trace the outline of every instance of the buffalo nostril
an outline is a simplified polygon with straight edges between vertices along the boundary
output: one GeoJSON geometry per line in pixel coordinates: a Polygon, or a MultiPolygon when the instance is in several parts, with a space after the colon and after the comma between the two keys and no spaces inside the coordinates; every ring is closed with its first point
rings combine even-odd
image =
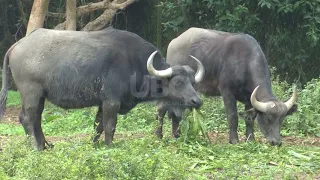
{"type": "Polygon", "coordinates": [[[193,98],[191,101],[192,105],[193,103],[198,109],[203,103],[203,101],[199,98],[193,98]]]}

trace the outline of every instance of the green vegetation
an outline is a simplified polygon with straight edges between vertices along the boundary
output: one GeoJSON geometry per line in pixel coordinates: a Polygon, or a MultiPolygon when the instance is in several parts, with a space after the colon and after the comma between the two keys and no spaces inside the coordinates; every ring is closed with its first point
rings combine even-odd
{"type": "MultiPolygon", "coordinates": [[[[177,141],[171,137],[171,123],[166,120],[164,124],[164,137],[161,141],[153,135],[157,125],[154,115],[156,111],[154,103],[148,103],[139,105],[126,115],[119,117],[116,135],[113,146],[105,147],[103,143],[103,138],[96,144],[91,143],[94,119],[97,108],[88,108],[77,110],[64,110],[47,103],[43,115],[43,128],[49,143],[54,143],[54,148],[40,152],[35,151],[30,144],[30,140],[24,136],[23,127],[17,123],[17,114],[11,114],[10,122],[5,118],[0,124],[0,179],[208,179],[212,178],[217,179],[268,179],[272,178],[283,179],[313,179],[320,176],[320,146],[311,145],[313,141],[319,141],[319,129],[318,108],[320,100],[320,80],[314,79],[299,93],[298,105],[299,111],[286,119],[282,131],[283,135],[292,135],[289,139],[284,138],[284,144],[280,147],[273,147],[263,142],[264,138],[256,127],[257,142],[246,142],[244,135],[245,125],[241,119],[239,129],[242,141],[236,145],[228,145],[228,130],[224,112],[223,103],[221,97],[213,98],[204,97],[205,103],[201,109],[204,119],[199,115],[195,116],[191,114],[181,123],[183,134],[177,141]],[[201,129],[195,118],[200,118],[203,125],[209,132],[211,143],[202,137],[200,131],[201,129]],[[191,127],[186,135],[186,123],[191,127]]],[[[278,81],[278,77],[273,77],[273,85],[274,93],[281,99],[286,100],[291,92],[290,84],[278,81]]],[[[17,105],[20,101],[18,92],[9,91],[8,104],[17,105]]],[[[11,106],[6,113],[14,112],[11,108],[19,108],[11,106]]],[[[239,104],[239,111],[243,111],[243,106],[239,104]]]]}
{"type": "Polygon", "coordinates": [[[185,179],[189,178],[194,179],[206,179],[210,177],[220,178],[226,179],[238,177],[240,179],[252,179],[256,178],[263,179],[277,178],[286,179],[298,179],[305,177],[310,179],[319,173],[320,165],[320,160],[319,147],[311,147],[295,145],[291,146],[285,145],[280,148],[268,146],[264,144],[254,143],[244,143],[237,145],[230,145],[226,143],[222,143],[209,145],[201,143],[194,142],[184,145],[169,139],[159,141],[154,137],[146,137],[139,139],[129,139],[117,140],[113,146],[105,148],[102,144],[94,147],[88,139],[84,139],[80,141],[56,142],[54,149],[42,152],[36,152],[26,146],[24,141],[20,140],[11,141],[4,150],[0,153],[0,159],[2,163],[0,170],[1,179],[12,177],[15,179],[27,178],[25,179],[185,179]]]}
{"type": "Polygon", "coordinates": [[[254,1],[240,0],[233,0],[229,1],[219,0],[180,0],[176,1],[168,0],[161,0],[164,32],[163,33],[164,41],[163,49],[166,49],[168,42],[191,26],[197,27],[220,30],[229,32],[246,33],[257,39],[266,55],[270,65],[277,67],[276,73],[281,75],[281,79],[287,79],[291,82],[298,81],[303,84],[310,80],[319,76],[318,70],[319,66],[317,59],[319,57],[320,37],[320,1],[296,0],[287,0],[283,1],[275,0],[258,0],[254,1]]]}
{"type": "MultiPolygon", "coordinates": [[[[134,32],[153,43],[165,53],[168,43],[179,34],[191,26],[234,32],[248,33],[258,40],[270,64],[278,68],[272,72],[281,76],[272,77],[274,94],[282,100],[287,100],[292,92],[292,82],[298,82],[299,91],[298,98],[298,112],[286,118],[281,131],[282,135],[288,136],[281,147],[272,147],[262,142],[264,138],[255,126],[257,142],[246,142],[244,137],[245,123],[240,119],[239,129],[242,141],[236,145],[228,145],[228,129],[222,99],[218,97],[203,97],[205,102],[201,109],[204,119],[191,114],[181,125],[184,134],[177,141],[170,135],[171,123],[166,120],[164,137],[161,141],[153,135],[157,125],[154,115],[156,111],[153,103],[140,104],[125,116],[119,116],[115,140],[113,146],[105,147],[102,140],[97,144],[92,144],[93,124],[97,108],[88,108],[77,110],[63,110],[47,102],[42,118],[42,126],[47,139],[55,148],[40,152],[35,151],[24,134],[24,130],[18,122],[20,99],[19,93],[11,91],[8,97],[6,116],[0,124],[0,179],[197,179],[311,179],[320,178],[320,119],[320,81],[318,71],[320,28],[320,9],[319,1],[298,0],[294,1],[264,0],[253,1],[235,0],[230,1],[216,0],[152,0],[137,2],[118,14],[113,24],[114,27],[134,32]],[[201,128],[198,119],[209,133],[211,144],[199,136],[201,128]],[[287,79],[289,83],[280,80],[287,79]]],[[[0,32],[0,58],[4,55],[11,44],[24,36],[27,19],[31,10],[32,0],[14,1],[5,0],[1,7],[0,32]]],[[[64,12],[64,0],[50,1],[49,12],[64,12]]],[[[45,24],[48,29],[62,22],[62,18],[49,17],[45,24]]],[[[78,23],[82,24],[99,15],[99,13],[92,13],[87,17],[81,18],[78,23]]],[[[80,5],[88,4],[93,0],[81,0],[80,5]]],[[[239,112],[245,108],[239,103],[239,112]]]]}
{"type": "Polygon", "coordinates": [[[20,105],[20,96],[19,92],[13,91],[12,91],[8,94],[8,98],[9,100],[7,102],[7,107],[16,106],[20,105]]]}
{"type": "MultiPolygon", "coordinates": [[[[281,79],[287,79],[291,82],[298,81],[303,84],[309,81],[313,78],[318,78],[318,74],[319,65],[318,61],[320,44],[320,1],[313,0],[257,0],[253,1],[241,0],[231,0],[229,1],[221,0],[145,0],[134,3],[117,14],[112,24],[113,27],[130,31],[136,33],[162,50],[164,54],[170,41],[190,27],[197,27],[221,30],[231,32],[237,32],[250,34],[259,42],[268,60],[271,65],[277,67],[277,74],[281,74],[281,79]]],[[[33,0],[16,1],[8,0],[1,0],[3,6],[0,7],[0,14],[2,18],[0,20],[0,58],[2,58],[10,46],[17,40],[25,36],[27,22],[31,11],[33,0]]],[[[50,1],[49,12],[60,13],[64,13],[65,9],[65,1],[61,0],[50,1]]],[[[88,23],[88,21],[94,19],[100,15],[103,11],[98,11],[79,18],[77,23],[78,28],[88,23]]],[[[58,24],[64,21],[63,16],[59,18],[51,17],[46,18],[45,24],[45,28],[52,29],[58,24]]],[[[97,1],[89,0],[82,0],[78,2],[77,6],[85,5],[97,1]]]]}

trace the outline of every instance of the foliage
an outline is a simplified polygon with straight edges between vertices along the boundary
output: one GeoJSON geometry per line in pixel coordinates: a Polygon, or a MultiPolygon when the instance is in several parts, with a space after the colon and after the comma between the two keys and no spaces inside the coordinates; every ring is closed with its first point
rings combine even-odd
{"type": "Polygon", "coordinates": [[[20,104],[20,96],[19,92],[15,91],[11,91],[8,93],[8,97],[6,97],[10,100],[8,101],[7,102],[7,107],[14,106],[16,106],[20,104]]]}
{"type": "Polygon", "coordinates": [[[37,152],[30,148],[26,140],[9,139],[6,146],[0,154],[0,161],[2,162],[0,170],[1,179],[7,178],[22,179],[191,179],[209,179],[213,177],[218,178],[226,179],[237,177],[241,179],[269,179],[273,177],[283,179],[299,179],[303,177],[310,179],[316,176],[320,169],[320,161],[319,147],[312,147],[295,145],[278,148],[259,143],[244,143],[237,145],[232,145],[225,143],[214,144],[210,145],[202,143],[195,142],[184,145],[171,140],[165,140],[159,141],[152,137],[146,137],[139,139],[127,139],[117,140],[113,146],[105,147],[101,144],[93,146],[89,140],[85,138],[78,141],[60,141],[56,142],[54,148],[43,152],[37,152]]]}
{"type": "Polygon", "coordinates": [[[184,178],[183,167],[179,161],[185,161],[184,156],[170,152],[174,150],[167,147],[164,143],[160,143],[149,138],[141,140],[120,141],[112,147],[106,148],[98,145],[94,148],[89,140],[84,140],[77,142],[62,142],[56,143],[54,149],[41,153],[33,151],[27,146],[25,141],[10,142],[4,151],[0,155],[1,162],[3,162],[2,166],[7,174],[12,177],[18,178],[37,179],[109,179],[128,179],[132,178],[139,179],[152,179],[153,177],[184,178]],[[175,158],[178,161],[170,161],[175,158]]]}
{"type": "Polygon", "coordinates": [[[318,77],[317,57],[319,56],[320,20],[320,1],[310,1],[300,0],[296,1],[290,0],[283,1],[273,0],[262,0],[254,1],[234,0],[230,1],[214,0],[181,0],[175,1],[163,0],[161,4],[163,8],[163,20],[164,30],[163,37],[169,39],[164,42],[168,42],[187,29],[192,26],[204,28],[215,29],[224,31],[246,33],[251,35],[256,38],[261,45],[265,53],[270,65],[277,67],[277,73],[281,75],[281,79],[286,79],[291,82],[295,81],[299,81],[304,84],[311,79],[318,77]]]}
{"type": "MultiPolygon", "coordinates": [[[[261,45],[265,53],[270,65],[275,66],[279,75],[282,80],[287,79],[290,83],[298,81],[304,84],[313,78],[318,78],[318,73],[317,60],[319,56],[320,20],[320,1],[296,0],[287,0],[283,1],[275,0],[258,0],[254,1],[236,0],[229,1],[215,0],[158,0],[156,1],[150,0],[134,3],[125,10],[117,12],[113,24],[114,27],[134,32],[156,45],[164,52],[165,52],[170,41],[188,28],[193,26],[226,31],[246,33],[251,35],[256,38],[261,45]],[[159,19],[162,23],[162,34],[159,30],[158,24],[159,19]]],[[[27,0],[17,4],[17,1],[2,0],[8,5],[2,7],[3,17],[0,21],[0,55],[4,53],[7,49],[14,41],[14,36],[17,35],[17,39],[23,37],[26,21],[29,15],[32,4],[32,0],[27,0]]],[[[65,8],[64,1],[60,0],[58,1],[50,1],[49,12],[63,12],[65,8]]],[[[80,18],[77,23],[80,28],[89,21],[98,16],[101,12],[99,11],[80,18]]],[[[52,28],[63,20],[61,18],[48,17],[45,27],[52,28]]],[[[91,0],[78,1],[78,6],[94,2],[91,0]]]]}
{"type": "Polygon", "coordinates": [[[309,135],[314,135],[314,134],[319,137],[320,137],[320,125],[319,127],[320,121],[320,112],[319,108],[320,98],[320,80],[318,79],[314,79],[312,80],[306,84],[305,88],[299,93],[298,98],[299,96],[298,106],[299,106],[297,114],[289,119],[287,124],[288,130],[286,131],[291,132],[295,132],[300,134],[309,135]]]}

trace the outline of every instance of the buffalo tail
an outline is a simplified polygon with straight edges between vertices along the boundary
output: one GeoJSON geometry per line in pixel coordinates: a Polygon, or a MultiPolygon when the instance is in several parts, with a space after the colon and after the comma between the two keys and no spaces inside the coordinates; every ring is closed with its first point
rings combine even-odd
{"type": "Polygon", "coordinates": [[[2,88],[0,94],[0,120],[1,120],[4,114],[4,112],[6,108],[6,103],[8,94],[8,90],[9,74],[9,65],[8,67],[9,61],[9,53],[11,48],[6,52],[3,63],[2,78],[2,88]]]}

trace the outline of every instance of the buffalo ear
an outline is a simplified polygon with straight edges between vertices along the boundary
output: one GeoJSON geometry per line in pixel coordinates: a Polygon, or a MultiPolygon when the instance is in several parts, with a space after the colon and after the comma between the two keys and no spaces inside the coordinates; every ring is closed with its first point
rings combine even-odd
{"type": "Polygon", "coordinates": [[[196,72],[189,66],[185,65],[182,67],[187,71],[188,75],[195,76],[196,72]]]}
{"type": "Polygon", "coordinates": [[[257,110],[256,110],[253,108],[250,109],[243,112],[239,112],[239,116],[245,120],[246,121],[252,121],[256,118],[257,114],[257,110]]]}
{"type": "Polygon", "coordinates": [[[297,106],[299,105],[295,104],[291,107],[292,108],[288,110],[287,115],[291,115],[295,112],[297,112],[297,106]]]}

